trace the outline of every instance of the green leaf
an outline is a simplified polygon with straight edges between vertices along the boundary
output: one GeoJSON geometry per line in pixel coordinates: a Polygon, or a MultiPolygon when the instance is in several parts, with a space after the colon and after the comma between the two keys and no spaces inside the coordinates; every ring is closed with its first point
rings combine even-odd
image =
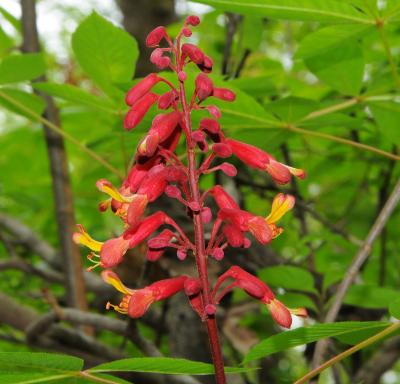
{"type": "Polygon", "coordinates": [[[58,97],[63,99],[69,101],[76,103],[79,105],[86,105],[96,109],[100,109],[113,114],[118,114],[118,110],[113,103],[106,98],[94,95],[82,89],[72,85],[68,84],[60,84],[45,82],[41,83],[34,83],[33,86],[35,89],[40,90],[52,96],[58,97]]]}
{"type": "Polygon", "coordinates": [[[45,108],[45,103],[40,97],[33,94],[15,89],[5,88],[0,88],[0,102],[3,106],[11,111],[26,117],[32,119],[31,115],[18,107],[8,100],[1,95],[2,93],[8,97],[13,99],[31,110],[37,114],[41,115],[45,108]]]}
{"type": "Polygon", "coordinates": [[[20,31],[21,29],[21,24],[19,20],[19,19],[12,15],[12,14],[2,7],[0,7],[0,13],[3,17],[6,20],[16,29],[14,30],[20,31]]]}
{"type": "Polygon", "coordinates": [[[270,103],[265,106],[265,109],[277,117],[281,120],[287,123],[294,123],[306,116],[310,113],[318,109],[318,103],[312,100],[290,96],[270,103]]]}
{"type": "Polygon", "coordinates": [[[340,49],[330,50],[320,54],[305,59],[305,63],[309,70],[315,74],[320,80],[330,86],[334,89],[347,95],[358,95],[361,87],[364,73],[364,63],[363,52],[359,43],[355,41],[348,41],[341,44],[340,49]]]}
{"type": "Polygon", "coordinates": [[[221,10],[251,15],[262,16],[270,18],[295,20],[304,21],[315,21],[333,23],[356,23],[373,24],[373,20],[350,5],[340,1],[330,0],[254,0],[196,0],[196,2],[210,5],[221,10]]]}
{"type": "MultiPolygon", "coordinates": [[[[143,358],[136,358],[124,359],[102,364],[93,368],[89,369],[89,373],[106,372],[147,372],[167,374],[181,374],[204,375],[214,374],[214,368],[212,364],[182,359],[163,357],[155,358],[145,357],[143,358]]],[[[235,373],[246,372],[252,369],[247,368],[242,368],[226,367],[226,373],[235,373]]]]}
{"type": "Polygon", "coordinates": [[[258,277],[269,285],[277,287],[281,287],[285,289],[291,289],[308,292],[316,292],[316,289],[314,287],[314,279],[311,273],[308,271],[299,267],[292,266],[278,265],[280,266],[267,267],[258,272],[258,277]]]}
{"type": "Polygon", "coordinates": [[[8,373],[17,372],[21,370],[34,372],[38,370],[73,371],[80,371],[83,366],[83,360],[79,358],[71,356],[59,354],[47,353],[19,352],[0,352],[0,372],[8,373]]]}
{"type": "Polygon", "coordinates": [[[390,324],[386,322],[339,322],[337,323],[332,323],[318,324],[308,327],[299,328],[274,335],[262,341],[251,349],[244,359],[243,364],[247,363],[293,347],[314,342],[327,337],[332,337],[350,333],[364,329],[374,329],[378,332],[390,324]]]}
{"type": "Polygon", "coordinates": [[[344,25],[339,28],[336,26],[331,26],[325,27],[307,35],[301,42],[297,51],[296,50],[295,58],[302,59],[309,59],[319,55],[324,54],[330,51],[341,49],[342,44],[350,41],[353,42],[365,36],[370,32],[374,30],[374,26],[362,25],[344,25]]]}
{"type": "Polygon", "coordinates": [[[45,72],[46,68],[43,57],[42,53],[33,53],[27,54],[10,55],[3,59],[0,65],[0,84],[12,83],[31,80],[36,78],[40,76],[45,72]]]}
{"type": "Polygon", "coordinates": [[[400,319],[400,299],[398,299],[390,303],[389,307],[389,311],[391,315],[392,316],[398,319],[400,319]]]}
{"type": "Polygon", "coordinates": [[[14,44],[12,39],[5,33],[1,27],[0,28],[0,57],[2,57],[7,53],[8,53],[10,49],[13,45],[14,44]]]}
{"type": "Polygon", "coordinates": [[[368,105],[383,135],[384,135],[391,141],[396,144],[400,142],[400,104],[396,102],[392,101],[376,101],[368,103],[368,105]]]}
{"type": "Polygon", "coordinates": [[[122,92],[117,89],[114,84],[127,82],[132,79],[138,54],[138,49],[136,41],[126,32],[105,19],[94,12],[82,22],[72,36],[72,47],[78,61],[81,66],[84,70],[93,80],[101,88],[109,95],[114,98],[118,98],[122,97],[122,92]]]}
{"type": "Polygon", "coordinates": [[[399,291],[388,287],[382,287],[374,285],[354,285],[349,288],[348,292],[345,297],[344,302],[346,304],[352,305],[357,307],[374,309],[385,308],[389,307],[389,305],[399,297],[399,291]]]}

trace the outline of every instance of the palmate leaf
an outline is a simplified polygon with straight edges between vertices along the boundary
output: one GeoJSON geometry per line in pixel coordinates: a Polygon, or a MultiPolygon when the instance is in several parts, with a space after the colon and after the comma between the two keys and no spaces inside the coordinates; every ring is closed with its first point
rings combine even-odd
{"type": "Polygon", "coordinates": [[[374,20],[370,18],[349,4],[340,1],[332,0],[196,0],[196,2],[207,4],[221,10],[226,11],[271,18],[304,21],[316,21],[330,23],[354,23],[373,24],[374,20]]]}
{"type": "Polygon", "coordinates": [[[332,323],[318,324],[308,327],[303,327],[277,334],[266,339],[255,345],[245,357],[243,362],[244,364],[293,347],[314,342],[327,337],[332,337],[347,334],[365,329],[375,330],[378,332],[390,324],[386,322],[339,322],[337,323],[332,323]]]}
{"type": "MultiPolygon", "coordinates": [[[[205,375],[214,374],[214,366],[211,364],[183,359],[163,357],[152,358],[150,357],[145,357],[143,358],[136,358],[124,359],[102,364],[87,371],[91,373],[110,372],[147,372],[167,374],[178,374],[205,375]]],[[[225,369],[227,373],[236,373],[247,372],[253,370],[252,368],[234,367],[226,367],[225,369]]]]}
{"type": "Polygon", "coordinates": [[[311,273],[307,270],[299,267],[293,266],[286,266],[281,265],[264,268],[257,273],[261,280],[270,285],[277,287],[281,287],[285,289],[292,289],[307,292],[316,292],[314,285],[314,279],[311,273]]]}
{"type": "Polygon", "coordinates": [[[129,82],[133,76],[136,62],[138,55],[138,49],[136,41],[128,33],[114,25],[96,13],[94,12],[82,22],[72,36],[72,47],[78,61],[82,68],[103,91],[113,98],[118,100],[123,97],[123,93],[114,84],[129,82]]]}

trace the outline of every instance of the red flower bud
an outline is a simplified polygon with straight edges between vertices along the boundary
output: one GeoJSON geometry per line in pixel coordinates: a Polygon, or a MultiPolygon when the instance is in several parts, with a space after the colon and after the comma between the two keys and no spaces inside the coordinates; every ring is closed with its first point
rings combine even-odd
{"type": "Polygon", "coordinates": [[[195,88],[196,94],[200,101],[203,101],[213,93],[213,83],[211,79],[206,75],[202,73],[201,73],[196,77],[195,82],[195,88]]]}
{"type": "Polygon", "coordinates": [[[225,101],[232,102],[235,100],[236,96],[234,92],[228,89],[224,88],[214,88],[213,93],[212,95],[215,97],[225,101]]]}
{"type": "Polygon", "coordinates": [[[180,81],[182,82],[186,80],[187,76],[185,72],[181,71],[178,73],[178,77],[179,81],[180,81]]]}
{"type": "Polygon", "coordinates": [[[209,207],[205,207],[201,209],[200,213],[202,221],[205,224],[209,224],[212,219],[212,213],[210,208],[209,207]]]}
{"type": "Polygon", "coordinates": [[[233,197],[226,192],[223,187],[219,185],[216,185],[210,189],[209,192],[213,197],[215,201],[220,209],[240,209],[239,206],[233,198],[233,197]]]}
{"type": "Polygon", "coordinates": [[[129,90],[125,98],[125,101],[127,105],[131,106],[134,104],[142,97],[152,89],[152,87],[161,79],[155,73],[151,73],[140,81],[134,86],[129,90]]]}
{"type": "Polygon", "coordinates": [[[164,50],[160,48],[156,48],[152,53],[150,57],[150,61],[154,64],[160,69],[162,69],[166,68],[170,65],[171,61],[171,59],[167,56],[163,56],[164,54],[164,50]]]}
{"type": "Polygon", "coordinates": [[[167,178],[168,172],[166,168],[162,163],[153,167],[148,173],[142,182],[140,187],[137,192],[138,194],[142,194],[147,196],[149,202],[155,201],[164,191],[167,184],[167,178]]]}
{"type": "Polygon", "coordinates": [[[165,27],[161,26],[160,26],[152,30],[148,35],[146,39],[146,46],[149,47],[156,47],[164,37],[167,37],[167,33],[165,27]]]}
{"type": "Polygon", "coordinates": [[[241,231],[235,226],[231,224],[227,224],[223,227],[222,231],[226,238],[230,246],[237,248],[238,247],[243,247],[245,238],[243,232],[241,231]]]}
{"type": "Polygon", "coordinates": [[[172,133],[175,129],[179,123],[181,119],[181,112],[177,111],[173,111],[164,115],[158,115],[153,121],[152,126],[149,131],[150,134],[156,133],[159,137],[160,141],[161,142],[165,141],[168,137],[170,137],[172,133]]]}
{"type": "Polygon", "coordinates": [[[156,151],[158,147],[160,140],[159,136],[156,132],[151,134],[147,134],[139,143],[137,149],[137,156],[142,156],[151,157],[156,151]]]}
{"type": "Polygon", "coordinates": [[[181,261],[185,260],[187,256],[187,250],[185,249],[178,249],[177,252],[177,258],[181,261]]]}
{"type": "Polygon", "coordinates": [[[174,90],[170,90],[170,91],[160,96],[158,102],[158,108],[164,110],[169,108],[173,103],[179,99],[179,97],[176,91],[174,90]]]}
{"type": "Polygon", "coordinates": [[[147,243],[150,248],[159,249],[168,247],[169,244],[172,239],[176,236],[172,231],[168,229],[164,229],[161,233],[154,237],[150,239],[147,243]]]}
{"type": "Polygon", "coordinates": [[[212,252],[212,256],[215,260],[220,261],[224,258],[224,252],[222,248],[215,248],[212,252]]]}
{"type": "Polygon", "coordinates": [[[231,177],[233,177],[237,175],[237,171],[236,167],[232,164],[225,162],[218,167],[218,168],[228,176],[231,177]]]}
{"type": "Polygon", "coordinates": [[[213,105],[209,105],[205,107],[212,116],[217,119],[221,118],[222,115],[221,112],[219,108],[213,105]]]}
{"type": "Polygon", "coordinates": [[[202,63],[198,64],[197,65],[200,70],[205,73],[209,73],[212,71],[213,65],[213,61],[209,56],[205,55],[202,63]]]}
{"type": "Polygon", "coordinates": [[[185,293],[187,296],[191,296],[196,295],[201,292],[201,283],[199,279],[197,278],[187,278],[187,279],[184,284],[184,289],[185,293]]]}
{"type": "Polygon", "coordinates": [[[168,197],[173,198],[180,198],[181,196],[181,192],[179,188],[174,185],[169,185],[165,188],[165,192],[168,197]]]}
{"type": "Polygon", "coordinates": [[[230,148],[227,144],[223,143],[214,143],[212,147],[212,151],[218,156],[222,158],[226,158],[231,156],[232,154],[232,152],[230,148]]]}
{"type": "Polygon", "coordinates": [[[198,16],[194,15],[190,15],[186,17],[185,24],[193,26],[197,26],[200,22],[200,18],[198,16]]]}
{"type": "Polygon", "coordinates": [[[190,37],[192,35],[192,31],[189,29],[191,28],[185,27],[183,28],[182,29],[182,34],[186,37],[190,37]]]}
{"type": "Polygon", "coordinates": [[[156,94],[149,92],[137,101],[131,108],[128,112],[124,120],[124,127],[126,130],[130,130],[137,126],[141,121],[151,106],[157,101],[158,97],[156,94]]]}
{"type": "Polygon", "coordinates": [[[181,48],[182,54],[182,59],[189,57],[190,60],[196,64],[200,64],[203,63],[204,58],[204,54],[196,45],[188,43],[184,43],[181,48]]]}

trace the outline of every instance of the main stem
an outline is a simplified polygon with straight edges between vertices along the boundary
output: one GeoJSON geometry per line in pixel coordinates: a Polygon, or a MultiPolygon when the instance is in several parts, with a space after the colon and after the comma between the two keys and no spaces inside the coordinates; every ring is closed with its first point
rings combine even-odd
{"type": "MultiPolygon", "coordinates": [[[[207,271],[207,256],[205,250],[204,229],[201,217],[200,212],[193,212],[193,219],[195,238],[195,256],[198,273],[202,288],[203,311],[208,304],[211,304],[211,297],[207,271]]],[[[187,142],[187,152],[188,160],[189,182],[192,201],[201,204],[196,161],[196,154],[192,144],[191,134],[192,132],[190,112],[187,105],[186,95],[184,86],[181,81],[179,84],[180,96],[184,118],[185,131],[187,142]]],[[[217,326],[215,316],[207,316],[206,322],[210,346],[215,372],[216,384],[226,384],[226,380],[224,368],[224,363],[220,346],[217,326]]]]}

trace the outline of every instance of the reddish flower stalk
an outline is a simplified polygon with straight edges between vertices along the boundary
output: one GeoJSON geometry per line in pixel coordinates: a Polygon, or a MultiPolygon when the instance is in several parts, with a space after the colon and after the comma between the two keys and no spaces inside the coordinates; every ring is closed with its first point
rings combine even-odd
{"type": "Polygon", "coordinates": [[[141,317],[154,302],[166,299],[180,291],[187,295],[190,304],[207,327],[210,346],[217,384],[226,384],[223,357],[219,341],[216,317],[217,306],[226,294],[235,288],[241,288],[249,295],[266,305],[276,323],[283,327],[290,328],[293,315],[306,316],[305,309],[289,309],[277,299],[266,284],[238,266],[233,266],[220,276],[212,290],[208,277],[207,266],[210,257],[217,261],[223,259],[227,246],[248,248],[251,243],[249,234],[262,244],[268,244],[284,231],[276,225],[282,216],[294,206],[294,197],[280,193],[275,197],[270,214],[264,217],[242,210],[233,198],[222,187],[217,185],[201,194],[198,179],[204,174],[220,171],[233,178],[237,172],[236,167],[228,162],[212,165],[217,158],[228,158],[233,155],[249,166],[269,173],[277,184],[287,184],[293,176],[304,178],[304,171],[282,164],[269,154],[253,146],[226,137],[218,121],[221,116],[219,108],[211,104],[203,105],[214,98],[227,102],[234,102],[236,95],[232,90],[215,86],[207,74],[212,71],[213,60],[192,43],[181,44],[182,38],[191,37],[191,28],[197,26],[201,20],[196,16],[189,16],[175,40],[171,39],[164,27],[158,27],[148,35],[146,45],[154,49],[150,59],[158,68],[169,68],[176,73],[176,86],[159,74],[152,73],[137,83],[126,95],[126,103],[130,108],[124,120],[125,129],[130,130],[139,125],[148,111],[156,105],[163,113],[156,115],[147,133],[139,143],[135,156],[135,163],[119,189],[103,178],[97,182],[98,189],[110,197],[98,206],[103,213],[109,208],[123,221],[124,231],[120,236],[101,242],[90,237],[81,225],[74,235],[74,241],[91,248],[89,258],[94,264],[89,270],[99,266],[107,269],[101,274],[104,280],[125,295],[119,305],[108,303],[107,307],[135,318],[141,317]],[[194,255],[198,277],[178,276],[156,282],[140,289],[128,289],[110,269],[121,262],[129,250],[143,243],[147,244],[146,255],[149,261],[156,262],[163,255],[166,249],[174,249],[179,260],[194,255]],[[194,239],[190,240],[183,229],[169,216],[161,211],[146,216],[147,206],[164,194],[179,201],[192,219],[194,230],[194,239]],[[187,98],[185,84],[188,79],[184,68],[188,65],[196,65],[201,72],[195,79],[195,92],[187,98]],[[175,152],[182,135],[186,141],[187,164],[183,163],[175,152]],[[197,129],[192,126],[191,113],[208,113],[208,117],[203,117],[197,129]],[[211,220],[215,218],[208,243],[206,245],[204,225],[211,220]],[[159,83],[169,86],[165,94],[159,95],[153,92],[153,87],[159,83]],[[214,216],[206,203],[212,197],[218,207],[218,212],[214,216]],[[197,150],[207,154],[202,164],[196,165],[197,150]]]}

